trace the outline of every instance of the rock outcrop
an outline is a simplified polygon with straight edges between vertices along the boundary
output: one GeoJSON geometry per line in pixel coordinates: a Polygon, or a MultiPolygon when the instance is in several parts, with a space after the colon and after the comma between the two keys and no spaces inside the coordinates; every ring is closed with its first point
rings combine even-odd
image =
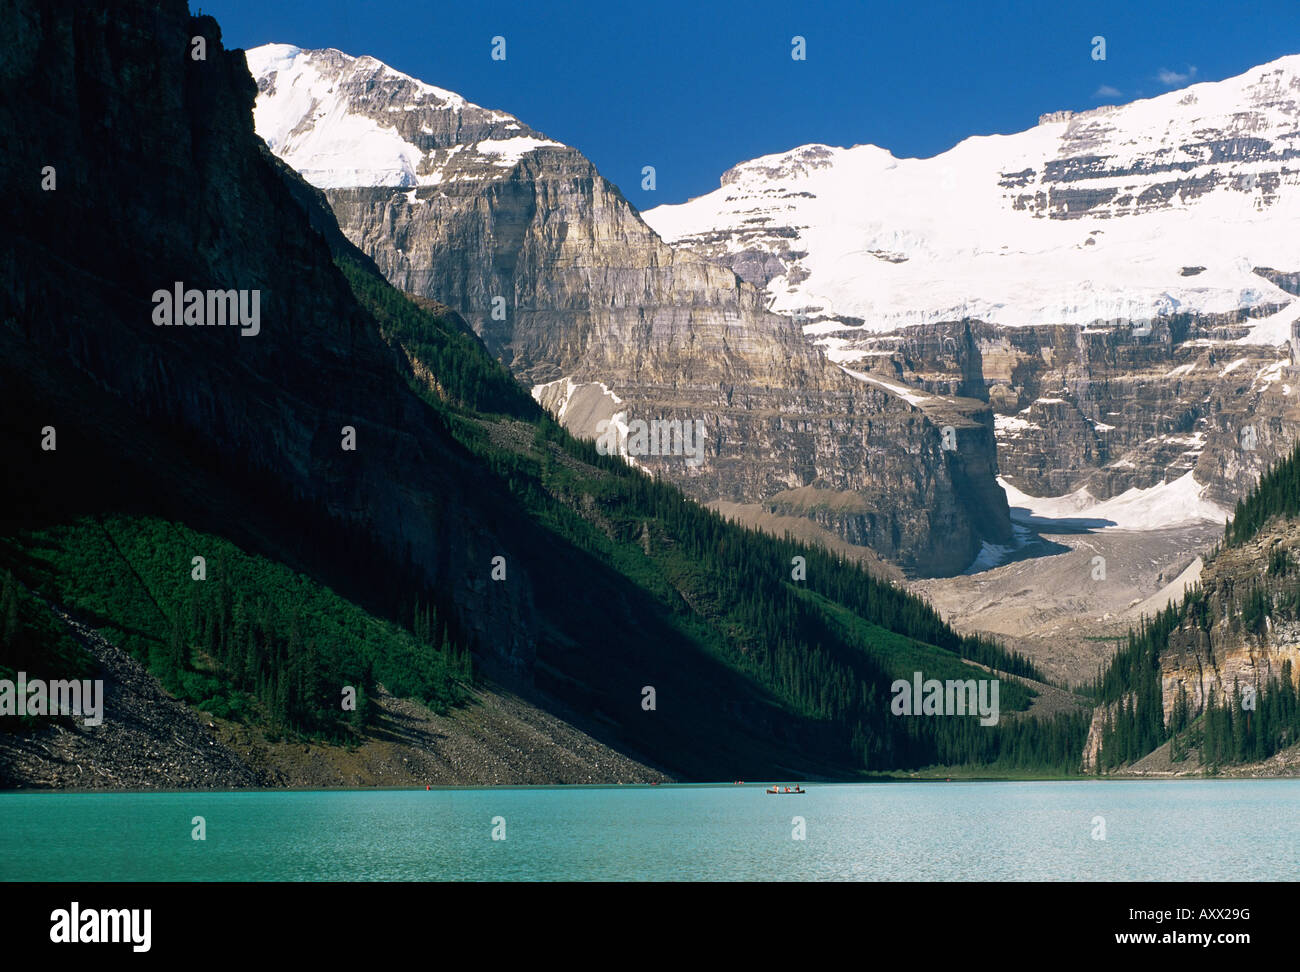
{"type": "MultiPolygon", "coordinates": [[[[1300,689],[1300,622],[1294,620],[1296,597],[1295,575],[1300,568],[1300,524],[1274,516],[1249,542],[1217,548],[1203,566],[1179,624],[1171,630],[1166,643],[1159,646],[1160,699],[1166,727],[1171,723],[1180,694],[1185,696],[1189,721],[1202,714],[1212,698],[1218,707],[1239,704],[1239,693],[1260,692],[1289,671],[1293,686],[1300,689]],[[1259,612],[1252,618],[1246,605],[1258,597],[1259,612]]],[[[1118,701],[1095,709],[1083,753],[1084,769],[1095,767],[1105,725],[1117,719],[1118,701]]],[[[1199,763],[1182,766],[1169,763],[1168,744],[1156,750],[1156,758],[1142,761],[1136,771],[1144,774],[1153,768],[1167,776],[1201,771],[1199,763]]],[[[1261,764],[1245,771],[1265,775],[1291,775],[1294,751],[1271,769],[1261,764]]],[[[1124,695],[1124,705],[1135,704],[1132,691],[1124,695]]],[[[1153,605],[1153,610],[1163,610],[1169,605],[1153,605]]]]}
{"type": "Polygon", "coordinates": [[[1276,520],[1245,545],[1221,548],[1202,572],[1200,586],[1208,603],[1206,626],[1191,617],[1171,633],[1168,648],[1161,652],[1161,674],[1164,711],[1168,720],[1180,688],[1185,689],[1193,716],[1203,710],[1211,691],[1220,705],[1233,698],[1234,686],[1260,688],[1281,675],[1283,663],[1290,661],[1293,680],[1300,684],[1300,624],[1270,612],[1262,617],[1256,629],[1245,624],[1239,607],[1250,591],[1258,587],[1281,600],[1289,598],[1295,582],[1287,579],[1300,561],[1300,532],[1295,523],[1276,520]],[[1289,565],[1285,573],[1268,569],[1272,558],[1280,558],[1289,565]]]}

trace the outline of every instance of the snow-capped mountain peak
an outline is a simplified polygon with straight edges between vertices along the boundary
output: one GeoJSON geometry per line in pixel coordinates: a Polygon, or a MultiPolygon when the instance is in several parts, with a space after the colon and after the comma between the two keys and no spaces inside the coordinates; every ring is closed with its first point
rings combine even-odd
{"type": "MultiPolygon", "coordinates": [[[[1254,269],[1300,270],[1300,55],[1294,54],[1220,82],[1204,82],[1154,98],[1077,113],[1057,112],[1017,134],[973,136],[932,159],[900,159],[873,144],[844,148],[814,144],[740,163],[723,174],[719,189],[686,203],[652,208],[643,216],[666,240],[727,263],[748,280],[767,289],[773,310],[818,319],[860,320],[873,330],[968,317],[1010,325],[1145,319],[1181,313],[1274,313],[1294,299],[1254,269]]],[[[1290,322],[1272,323],[1257,336],[1273,342],[1287,337],[1290,322]]]]}
{"type": "Polygon", "coordinates": [[[508,169],[534,149],[563,147],[531,129],[506,112],[485,109],[452,92],[418,80],[368,56],[355,57],[333,49],[305,50],[289,44],[267,44],[245,52],[249,68],[260,89],[254,113],[256,129],[272,150],[318,188],[377,187],[417,187],[482,177],[482,164],[508,169]]]}

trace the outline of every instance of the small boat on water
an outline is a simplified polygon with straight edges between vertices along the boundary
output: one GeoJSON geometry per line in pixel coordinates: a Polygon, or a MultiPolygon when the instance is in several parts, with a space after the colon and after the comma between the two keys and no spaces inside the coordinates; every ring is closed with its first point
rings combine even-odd
{"type": "Polygon", "coordinates": [[[777,786],[770,787],[766,789],[766,793],[771,794],[803,794],[808,792],[801,787],[797,785],[793,787],[787,786],[783,787],[777,786]]]}

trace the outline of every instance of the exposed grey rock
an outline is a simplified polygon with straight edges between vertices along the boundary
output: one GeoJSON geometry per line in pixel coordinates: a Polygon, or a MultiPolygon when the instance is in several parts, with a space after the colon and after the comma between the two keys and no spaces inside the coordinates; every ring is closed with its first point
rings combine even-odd
{"type": "Polygon", "coordinates": [[[1135,487],[1147,488],[1192,471],[1210,499],[1230,508],[1272,463],[1288,453],[1300,434],[1300,375],[1279,347],[1234,343],[1244,332],[1245,313],[1215,317],[1183,315],[1146,323],[1009,327],[970,322],[915,327],[895,334],[859,336],[851,347],[883,353],[868,359],[876,371],[928,390],[988,398],[998,416],[998,467],[1002,476],[1031,496],[1056,496],[1084,487],[1101,500],[1135,487]]]}
{"type": "Polygon", "coordinates": [[[99,667],[93,678],[104,682],[102,724],[88,727],[79,716],[65,716],[32,733],[0,733],[0,788],[152,789],[167,788],[234,789],[269,785],[270,781],[217,739],[217,735],[187,706],[163,692],[143,666],[91,628],[58,609],[53,610],[99,667]]]}
{"type": "MultiPolygon", "coordinates": [[[[446,302],[462,314],[493,352],[576,434],[595,438],[601,421],[703,420],[706,448],[699,466],[678,457],[635,456],[637,463],[671,478],[699,499],[761,504],[790,489],[854,493],[853,514],[825,521],[842,536],[873,547],[912,571],[949,574],[966,568],[984,541],[1002,542],[1011,535],[1005,500],[996,483],[991,411],[983,401],[952,399],[918,407],[896,394],[852,379],[804,340],[795,322],[765,310],[765,297],[726,268],[663,243],[616,188],[577,150],[556,144],[508,116],[427,92],[409,78],[333,52],[301,52],[286,59],[282,47],[250,53],[261,93],[257,123],[276,151],[310,178],[316,169],[304,138],[314,116],[286,120],[277,99],[292,75],[382,129],[394,126],[422,154],[415,184],[349,185],[334,171],[325,192],[343,230],[400,289],[446,302]],[[942,449],[942,427],[954,428],[958,449],[942,449]],[[460,140],[448,152],[448,132],[460,140]]],[[[391,170],[382,167],[354,172],[353,180],[376,179],[391,170]]]]}

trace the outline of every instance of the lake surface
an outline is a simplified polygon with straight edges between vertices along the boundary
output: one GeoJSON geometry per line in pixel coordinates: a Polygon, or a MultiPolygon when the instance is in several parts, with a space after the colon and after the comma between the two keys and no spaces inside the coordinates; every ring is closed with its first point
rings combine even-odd
{"type": "Polygon", "coordinates": [[[0,793],[0,880],[302,881],[345,880],[1293,880],[1300,876],[1300,780],[1258,781],[809,784],[806,795],[766,795],[761,785],[192,793],[0,793]],[[192,839],[195,816],[204,817],[206,841],[192,839]],[[803,818],[806,838],[797,841],[795,816],[803,818]]]}

